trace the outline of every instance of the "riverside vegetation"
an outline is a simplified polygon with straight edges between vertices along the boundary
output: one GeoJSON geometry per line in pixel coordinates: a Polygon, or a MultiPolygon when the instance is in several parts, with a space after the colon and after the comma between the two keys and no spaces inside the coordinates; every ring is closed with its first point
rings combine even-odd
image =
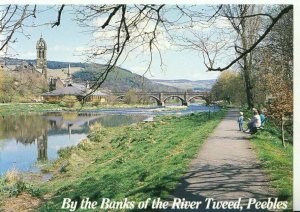
{"type": "Polygon", "coordinates": [[[281,137],[280,131],[271,125],[267,125],[263,131],[260,131],[254,135],[251,136],[251,140],[255,150],[262,164],[263,169],[266,171],[269,178],[272,186],[277,190],[279,199],[283,200],[287,200],[289,203],[289,208],[292,208],[293,194],[293,146],[289,143],[286,144],[286,147],[283,147],[280,137],[281,137]]]}
{"type": "MultiPolygon", "coordinates": [[[[17,204],[10,204],[10,195],[22,194],[25,192],[30,194],[32,199],[36,199],[36,203],[34,207],[39,207],[40,211],[58,210],[61,206],[63,198],[67,197],[78,201],[88,196],[90,200],[99,201],[103,197],[115,200],[121,200],[126,197],[132,201],[140,201],[149,198],[167,198],[175,187],[180,178],[187,169],[189,163],[198,151],[200,146],[221,120],[224,115],[224,111],[223,110],[213,113],[200,113],[177,117],[175,116],[165,116],[157,117],[154,122],[146,122],[118,128],[105,128],[98,124],[94,125],[91,129],[89,140],[83,140],[77,147],[71,147],[60,150],[60,157],[54,164],[42,171],[52,173],[53,177],[50,181],[33,183],[27,186],[22,185],[19,191],[12,192],[9,188],[3,189],[5,183],[1,183],[2,189],[2,195],[8,197],[2,203],[2,207],[17,207],[17,204]]],[[[5,182],[4,178],[1,182],[5,182]]]]}
{"type": "MultiPolygon", "coordinates": [[[[293,196],[293,136],[287,132],[286,135],[286,146],[282,145],[280,129],[271,120],[267,120],[263,130],[258,131],[257,133],[251,136],[250,140],[255,152],[260,160],[263,168],[265,170],[273,188],[275,188],[278,194],[279,200],[285,200],[289,202],[289,208],[292,208],[293,196]]],[[[241,111],[243,111],[246,118],[252,118],[252,111],[242,108],[241,111]]]]}
{"type": "MultiPolygon", "coordinates": [[[[145,108],[150,107],[153,105],[135,104],[101,104],[99,105],[85,104],[81,107],[80,103],[76,104],[72,107],[68,107],[63,104],[57,104],[35,103],[8,103],[6,104],[0,104],[0,116],[13,115],[18,114],[39,113],[47,112],[52,111],[86,111],[93,110],[109,108],[108,109],[116,108],[114,109],[121,108],[119,109],[126,108],[145,108]]],[[[165,108],[162,110],[174,110],[174,108],[165,108]]],[[[177,111],[178,109],[182,109],[185,107],[176,107],[177,111]]]]}

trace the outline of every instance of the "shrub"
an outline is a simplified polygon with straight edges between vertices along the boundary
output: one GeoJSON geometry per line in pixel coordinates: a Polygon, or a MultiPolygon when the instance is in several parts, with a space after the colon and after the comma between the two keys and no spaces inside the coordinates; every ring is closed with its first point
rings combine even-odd
{"type": "Polygon", "coordinates": [[[27,187],[23,179],[23,177],[22,175],[17,169],[13,168],[12,169],[6,172],[3,179],[2,178],[1,188],[1,192],[5,192],[9,193],[10,196],[16,196],[20,193],[26,190],[27,187]]]}
{"type": "Polygon", "coordinates": [[[101,102],[101,100],[96,100],[92,102],[92,106],[98,106],[104,103],[101,102]]]}
{"type": "Polygon", "coordinates": [[[139,100],[137,96],[135,91],[133,90],[128,90],[125,94],[125,96],[124,103],[129,104],[134,104],[138,103],[139,100]]]}
{"type": "Polygon", "coordinates": [[[64,96],[61,101],[60,104],[60,106],[71,108],[74,107],[81,105],[80,104],[78,100],[75,96],[64,96]]]}

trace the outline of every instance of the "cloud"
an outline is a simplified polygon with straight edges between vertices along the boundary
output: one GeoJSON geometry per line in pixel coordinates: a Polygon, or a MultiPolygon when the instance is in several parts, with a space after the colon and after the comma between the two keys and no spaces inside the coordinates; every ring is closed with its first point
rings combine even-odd
{"type": "Polygon", "coordinates": [[[27,52],[23,52],[19,53],[19,57],[25,59],[32,59],[36,58],[36,51],[25,51],[27,52]]]}
{"type": "Polygon", "coordinates": [[[194,71],[193,78],[195,80],[201,80],[199,79],[204,80],[215,79],[219,77],[217,76],[219,76],[221,72],[207,71],[194,71]]]}
{"type": "MultiPolygon", "coordinates": [[[[129,51],[133,49],[137,52],[144,52],[149,49],[149,44],[150,40],[153,36],[152,32],[153,32],[156,26],[156,21],[151,19],[149,21],[147,18],[140,21],[138,21],[136,25],[130,24],[130,20],[136,19],[134,12],[130,13],[130,12],[126,14],[126,20],[128,20],[128,24],[132,26],[128,28],[130,35],[130,40],[127,44],[126,50],[129,51]]],[[[93,34],[94,41],[95,45],[103,48],[107,47],[111,47],[117,42],[118,38],[118,32],[117,30],[120,24],[119,21],[121,18],[120,14],[116,14],[110,22],[110,24],[103,29],[101,27],[107,19],[107,17],[98,17],[92,20],[91,23],[92,28],[96,29],[93,34]]],[[[154,43],[158,47],[160,51],[167,50],[175,47],[169,41],[167,32],[159,24],[156,29],[154,43]]],[[[120,31],[120,40],[121,42],[125,39],[126,35],[126,31],[120,31]]],[[[154,45],[152,48],[156,48],[154,45]]]]}
{"type": "Polygon", "coordinates": [[[56,45],[52,46],[48,49],[51,51],[70,51],[74,50],[70,47],[65,45],[56,45]]]}

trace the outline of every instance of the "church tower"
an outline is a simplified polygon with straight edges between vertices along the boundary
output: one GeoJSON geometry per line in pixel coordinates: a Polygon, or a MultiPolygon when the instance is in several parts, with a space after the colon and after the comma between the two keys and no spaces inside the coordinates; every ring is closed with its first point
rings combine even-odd
{"type": "Polygon", "coordinates": [[[47,79],[47,54],[46,56],[47,50],[47,45],[45,41],[41,36],[39,40],[38,40],[36,45],[37,55],[36,68],[38,69],[42,69],[42,73],[47,79]]]}

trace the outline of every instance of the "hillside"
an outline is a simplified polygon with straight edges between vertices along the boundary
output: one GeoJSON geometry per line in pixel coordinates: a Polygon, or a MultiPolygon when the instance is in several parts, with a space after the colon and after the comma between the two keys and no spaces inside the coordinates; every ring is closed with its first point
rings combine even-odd
{"type": "MultiPolygon", "coordinates": [[[[149,91],[168,91],[170,92],[179,91],[182,89],[171,86],[156,83],[150,80],[132,72],[128,70],[118,67],[117,67],[112,71],[110,72],[102,87],[108,89],[112,91],[126,91],[130,89],[144,90],[149,91]]],[[[80,82],[82,83],[87,81],[92,82],[102,73],[105,68],[105,66],[98,64],[92,64],[94,65],[89,65],[77,72],[75,72],[72,74],[74,82],[80,82]]]]}
{"type": "Polygon", "coordinates": [[[178,80],[151,80],[154,82],[159,83],[164,85],[176,87],[184,90],[188,90],[203,91],[209,91],[212,87],[216,81],[215,79],[209,80],[201,80],[193,81],[184,79],[180,79],[178,80]]]}
{"type": "MultiPolygon", "coordinates": [[[[123,68],[117,67],[108,75],[106,80],[101,87],[113,91],[126,91],[130,89],[142,90],[151,91],[167,91],[171,92],[178,91],[183,91],[179,88],[167,85],[159,84],[123,68]]],[[[70,71],[72,75],[73,81],[77,83],[86,83],[86,81],[89,81],[91,85],[99,75],[105,69],[105,65],[97,64],[78,63],[70,62],[47,61],[48,73],[48,77],[52,77],[55,78],[59,77],[64,80],[67,76],[67,72],[69,63],[71,67],[70,71]]],[[[34,64],[36,63],[36,60],[25,60],[14,58],[5,58],[5,64],[8,66],[20,65],[25,63],[34,64]]]]}
{"type": "MultiPolygon", "coordinates": [[[[47,61],[47,65],[48,69],[54,69],[67,68],[70,63],[71,67],[82,67],[82,68],[86,66],[86,64],[85,63],[77,62],[69,62],[51,61],[47,61]]],[[[5,58],[5,64],[9,66],[10,65],[20,65],[25,62],[31,64],[36,64],[36,60],[31,59],[27,59],[9,58],[5,58]]]]}

